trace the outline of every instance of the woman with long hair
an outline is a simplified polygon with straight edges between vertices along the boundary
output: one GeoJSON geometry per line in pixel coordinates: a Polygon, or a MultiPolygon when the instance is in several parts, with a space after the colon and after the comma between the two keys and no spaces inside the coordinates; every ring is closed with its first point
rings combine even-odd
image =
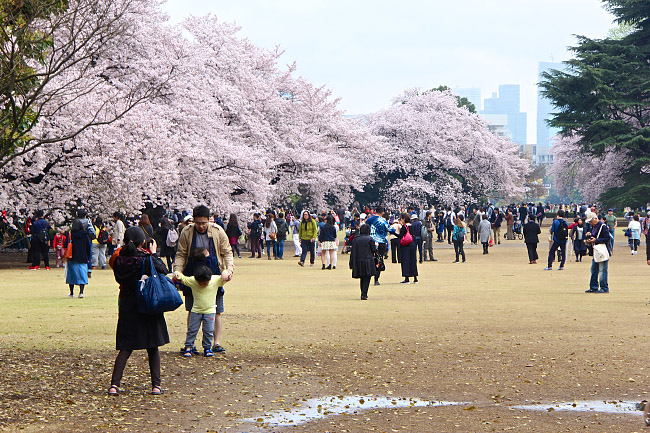
{"type": "Polygon", "coordinates": [[[114,396],[119,395],[122,376],[127,362],[133,350],[147,349],[151,378],[151,394],[158,395],[162,393],[161,382],[159,346],[169,343],[169,337],[163,312],[159,314],[143,314],[139,312],[136,294],[140,279],[151,277],[151,270],[147,262],[143,268],[143,262],[151,258],[157,272],[161,274],[167,274],[168,270],[160,259],[145,248],[146,238],[144,231],[139,227],[131,227],[125,231],[125,245],[120,251],[113,264],[114,276],[120,287],[118,307],[119,311],[116,335],[116,348],[119,352],[115,361],[110,387],[108,393],[114,396]]]}
{"type": "Polygon", "coordinates": [[[321,247],[322,270],[326,269],[331,270],[334,263],[334,254],[338,247],[336,242],[337,238],[337,231],[334,225],[335,221],[333,215],[328,215],[325,221],[325,225],[321,227],[320,232],[318,235],[318,239],[321,247]],[[325,266],[327,254],[329,257],[329,266],[325,266]]]}
{"type": "Polygon", "coordinates": [[[585,242],[585,226],[584,222],[582,218],[576,218],[576,222],[573,226],[571,230],[570,237],[573,242],[573,247],[575,254],[576,258],[576,262],[582,262],[582,257],[586,255],[587,249],[585,242]]]}
{"type": "Polygon", "coordinates": [[[466,231],[464,223],[464,218],[462,214],[458,214],[456,218],[455,224],[453,229],[452,240],[453,241],[456,259],[453,263],[459,263],[459,256],[462,256],[462,262],[464,263],[466,260],[464,249],[464,239],[466,235],[466,231]]]}
{"type": "Polygon", "coordinates": [[[91,255],[91,251],[88,232],[86,224],[79,219],[73,222],[69,239],[72,244],[72,257],[66,261],[66,282],[69,286],[70,292],[68,296],[71,298],[74,296],[74,286],[79,285],[80,289],[78,297],[83,299],[85,285],[88,285],[88,262],[91,255]]]}
{"type": "Polygon", "coordinates": [[[274,218],[275,216],[273,212],[270,212],[267,216],[266,220],[264,224],[264,229],[263,229],[267,252],[268,261],[269,259],[270,261],[272,252],[274,256],[277,260],[277,256],[275,254],[275,243],[277,236],[277,226],[275,223],[274,218]]]}
{"type": "Polygon", "coordinates": [[[228,220],[228,223],[225,230],[228,237],[230,245],[234,256],[235,250],[239,259],[241,257],[240,250],[238,245],[240,236],[243,234],[239,226],[238,220],[236,214],[231,213],[228,220]]]}
{"type": "Polygon", "coordinates": [[[410,277],[414,278],[413,284],[418,284],[418,273],[415,241],[413,243],[413,236],[411,233],[411,242],[405,242],[404,240],[405,236],[410,233],[411,221],[410,217],[408,213],[401,213],[400,220],[401,228],[398,236],[400,239],[400,247],[399,251],[403,280],[400,284],[410,284],[410,277]]]}
{"type": "Polygon", "coordinates": [[[316,223],[307,210],[303,210],[300,222],[299,231],[299,235],[302,251],[299,263],[297,263],[303,267],[308,250],[310,255],[310,266],[313,266],[315,261],[315,243],[317,236],[317,225],[316,223]]]}
{"type": "Polygon", "coordinates": [[[146,240],[146,248],[150,250],[155,253],[157,249],[156,241],[153,238],[153,228],[151,224],[149,216],[146,214],[142,214],[140,219],[137,225],[144,231],[146,240]]]}

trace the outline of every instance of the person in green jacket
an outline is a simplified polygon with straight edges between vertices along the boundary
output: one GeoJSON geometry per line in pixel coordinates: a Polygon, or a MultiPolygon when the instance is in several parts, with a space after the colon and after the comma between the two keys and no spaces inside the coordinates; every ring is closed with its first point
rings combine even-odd
{"type": "Polygon", "coordinates": [[[311,216],[309,212],[305,210],[302,214],[299,229],[299,237],[302,249],[302,253],[298,264],[303,267],[308,250],[310,254],[310,266],[314,266],[315,258],[315,242],[317,235],[317,224],[311,216]]]}

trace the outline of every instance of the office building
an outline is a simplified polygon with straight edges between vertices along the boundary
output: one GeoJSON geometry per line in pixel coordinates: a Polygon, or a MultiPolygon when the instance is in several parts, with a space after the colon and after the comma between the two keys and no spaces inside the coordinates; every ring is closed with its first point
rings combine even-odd
{"type": "MultiPolygon", "coordinates": [[[[553,144],[553,140],[559,133],[559,129],[550,127],[546,121],[552,118],[555,108],[549,99],[545,98],[541,93],[542,88],[538,86],[537,111],[537,117],[536,121],[537,133],[536,154],[534,160],[535,165],[553,165],[553,156],[551,153],[551,148],[553,144]]],[[[563,71],[565,70],[565,65],[561,63],[543,62],[539,62],[538,67],[538,82],[543,81],[542,74],[552,69],[563,71]]]]}
{"type": "Polygon", "coordinates": [[[484,108],[480,112],[481,116],[490,115],[503,115],[507,116],[507,122],[505,127],[509,132],[512,138],[512,141],[520,145],[527,145],[527,114],[520,112],[520,85],[507,84],[509,85],[499,85],[499,93],[493,93],[491,98],[484,99],[484,108]]]}

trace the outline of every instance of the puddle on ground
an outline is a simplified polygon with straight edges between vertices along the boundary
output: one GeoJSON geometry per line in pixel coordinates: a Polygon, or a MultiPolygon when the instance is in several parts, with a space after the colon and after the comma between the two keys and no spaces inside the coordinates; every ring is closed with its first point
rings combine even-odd
{"type": "Polygon", "coordinates": [[[643,406],[641,403],[618,401],[582,401],[584,402],[537,404],[511,406],[512,409],[530,410],[537,411],[546,411],[550,412],[555,411],[596,412],[597,413],[615,413],[642,414],[643,406]]]}
{"type": "Polygon", "coordinates": [[[463,405],[469,403],[441,401],[432,401],[408,398],[393,398],[373,396],[341,396],[337,397],[326,397],[306,400],[301,406],[290,411],[276,411],[257,418],[246,420],[261,425],[288,426],[299,425],[331,416],[343,414],[353,414],[374,409],[417,407],[435,407],[442,406],[463,405]]]}

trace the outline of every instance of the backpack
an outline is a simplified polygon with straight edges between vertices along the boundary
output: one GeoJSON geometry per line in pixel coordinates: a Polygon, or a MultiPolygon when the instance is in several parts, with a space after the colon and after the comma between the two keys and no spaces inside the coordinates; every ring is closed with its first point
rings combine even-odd
{"type": "Polygon", "coordinates": [[[109,240],[109,236],[108,233],[104,227],[102,227],[99,232],[99,235],[97,239],[98,243],[104,245],[108,244],[109,240]]]}
{"type": "Polygon", "coordinates": [[[168,231],[166,239],[166,244],[167,246],[172,248],[176,246],[177,245],[179,236],[177,231],[172,228],[168,230],[168,231]]]}
{"type": "Polygon", "coordinates": [[[44,243],[47,241],[47,232],[44,230],[39,230],[35,235],[39,242],[44,243]]]}
{"type": "Polygon", "coordinates": [[[401,246],[405,246],[409,245],[413,242],[413,238],[411,234],[408,226],[406,226],[406,233],[400,240],[400,244],[401,246]]]}
{"type": "Polygon", "coordinates": [[[560,222],[556,232],[556,237],[559,243],[560,242],[566,242],[568,238],[568,226],[565,220],[560,220],[560,222]]]}

